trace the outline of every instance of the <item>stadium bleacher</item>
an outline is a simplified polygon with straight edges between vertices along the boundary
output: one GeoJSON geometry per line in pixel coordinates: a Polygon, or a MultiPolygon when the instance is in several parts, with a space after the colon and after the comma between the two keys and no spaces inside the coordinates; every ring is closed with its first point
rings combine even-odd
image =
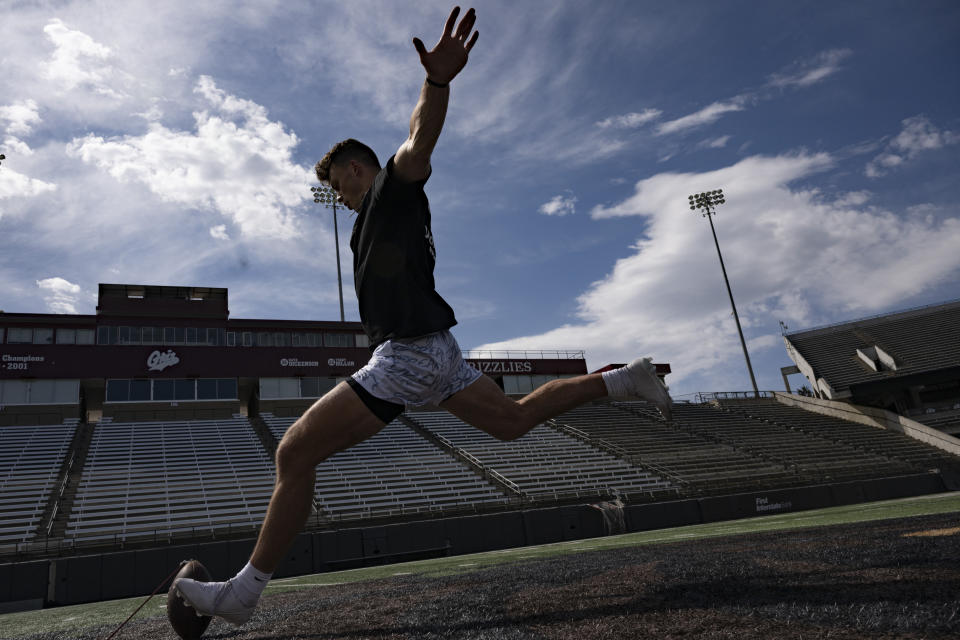
{"type": "Polygon", "coordinates": [[[762,483],[773,488],[798,484],[797,476],[785,465],[748,454],[720,441],[680,428],[678,423],[665,423],[651,404],[637,402],[609,404],[598,403],[579,407],[558,416],[555,422],[573,426],[602,441],[609,442],[621,448],[626,456],[640,464],[666,472],[692,491],[719,490],[762,483]]]}
{"type": "MultiPolygon", "coordinates": [[[[315,503],[324,516],[335,519],[383,516],[426,512],[484,504],[506,504],[509,500],[505,494],[399,420],[394,420],[376,435],[362,443],[332,456],[318,466],[315,488],[315,503]]],[[[262,418],[278,441],[293,422],[294,418],[282,418],[263,413],[262,418]]]]}
{"type": "MultiPolygon", "coordinates": [[[[614,494],[641,501],[660,500],[903,476],[956,466],[956,457],[900,433],[828,417],[770,399],[675,404],[673,421],[665,422],[653,406],[643,402],[593,403],[568,411],[512,442],[502,442],[444,412],[406,412],[372,438],[323,462],[316,470],[315,502],[317,522],[446,514],[614,494]]],[[[74,464],[76,495],[63,503],[54,536],[76,545],[224,534],[251,535],[262,522],[273,489],[275,473],[270,436],[279,441],[295,419],[262,413],[259,419],[196,420],[156,422],[113,422],[109,417],[94,425],[83,464],[74,464]]],[[[3,427],[0,431],[0,546],[34,540],[60,479],[59,472],[78,431],[75,421],[55,426],[3,427]]]]}
{"type": "Polygon", "coordinates": [[[923,471],[933,468],[938,468],[945,462],[954,462],[955,458],[937,448],[896,432],[810,412],[772,400],[750,401],[752,402],[721,401],[721,406],[728,411],[815,436],[865,453],[878,455],[893,460],[901,461],[911,466],[913,471],[923,471]]]}
{"type": "Polygon", "coordinates": [[[417,412],[409,414],[409,418],[436,435],[444,438],[457,448],[468,453],[519,487],[523,494],[532,497],[574,495],[583,492],[610,492],[614,490],[621,493],[653,492],[678,489],[675,484],[631,463],[543,425],[539,425],[519,439],[509,442],[499,440],[465,423],[447,412],[417,412]]]}
{"type": "Polygon", "coordinates": [[[674,420],[683,424],[694,433],[716,438],[751,455],[793,467],[805,481],[818,483],[904,475],[917,472],[910,464],[826,438],[819,434],[806,432],[776,423],[761,421],[742,414],[729,413],[712,404],[678,404],[674,412],[674,420]]]}
{"type": "Polygon", "coordinates": [[[43,512],[58,481],[58,475],[77,427],[77,420],[69,420],[60,425],[22,426],[0,426],[0,544],[18,543],[33,538],[39,525],[43,512]]]}
{"type": "Polygon", "coordinates": [[[208,420],[124,423],[103,422],[96,425],[66,529],[65,537],[91,539],[102,538],[122,540],[184,532],[208,532],[220,529],[256,528],[262,522],[274,483],[274,467],[245,417],[237,417],[227,420],[208,420]]]}

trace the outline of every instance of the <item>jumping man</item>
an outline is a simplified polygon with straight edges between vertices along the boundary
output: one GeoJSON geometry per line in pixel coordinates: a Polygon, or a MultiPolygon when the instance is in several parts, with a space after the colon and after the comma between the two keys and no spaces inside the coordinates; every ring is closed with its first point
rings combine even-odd
{"type": "Polygon", "coordinates": [[[648,358],[638,359],[620,369],[566,379],[552,380],[517,402],[507,397],[497,384],[467,364],[449,328],[457,323],[452,309],[434,289],[435,249],[430,225],[431,217],[424,186],[431,174],[431,156],[444,124],[452,81],[465,66],[479,33],[472,32],[477,14],[471,8],[457,26],[459,7],[452,10],[438,44],[428,52],[419,38],[412,40],[427,75],[411,118],[409,136],[382,169],[375,152],[354,138],[337,143],[315,167],[318,179],[331,185],[345,206],[358,213],[351,236],[355,283],[362,325],[375,349],[367,365],[319,399],[287,431],[276,450],[276,485],[253,553],[247,565],[228,582],[204,583],[182,578],[176,586],[182,597],[200,614],[218,616],[237,626],[247,621],[272,575],[310,514],[318,463],[373,436],[409,406],[435,404],[494,437],[507,441],[519,438],[540,423],[567,410],[605,396],[637,396],[654,402],[669,420],[671,400],[648,358]]]}

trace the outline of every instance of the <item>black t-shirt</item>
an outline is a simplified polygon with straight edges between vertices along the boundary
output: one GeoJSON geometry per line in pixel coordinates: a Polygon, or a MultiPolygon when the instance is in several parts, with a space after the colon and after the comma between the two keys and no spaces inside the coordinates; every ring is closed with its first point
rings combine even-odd
{"type": "Polygon", "coordinates": [[[360,207],[353,229],[350,242],[354,257],[354,277],[362,325],[373,347],[389,339],[419,336],[450,328],[457,323],[453,310],[435,290],[434,276],[435,254],[428,200],[423,188],[427,179],[414,183],[403,182],[394,175],[394,157],[376,176],[360,207]]]}

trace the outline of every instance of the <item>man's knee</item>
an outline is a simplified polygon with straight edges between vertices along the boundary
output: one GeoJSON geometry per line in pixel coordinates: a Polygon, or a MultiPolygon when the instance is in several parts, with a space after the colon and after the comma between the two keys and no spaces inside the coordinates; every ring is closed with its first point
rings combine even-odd
{"type": "Polygon", "coordinates": [[[490,432],[497,439],[504,442],[510,442],[517,439],[526,433],[526,431],[516,425],[511,424],[511,425],[500,425],[497,430],[490,432]]]}
{"type": "Polygon", "coordinates": [[[311,465],[307,457],[308,449],[296,445],[291,438],[284,437],[279,444],[276,451],[275,458],[276,467],[278,475],[285,475],[291,473],[300,473],[309,468],[316,465],[311,465]]]}
{"type": "Polygon", "coordinates": [[[507,410],[500,412],[488,425],[487,432],[494,437],[502,441],[512,441],[521,437],[531,430],[535,426],[535,421],[528,414],[521,405],[518,404],[507,410]]]}
{"type": "Polygon", "coordinates": [[[315,459],[320,448],[312,435],[316,430],[310,429],[305,422],[311,419],[309,412],[299,418],[287,431],[279,443],[275,455],[276,468],[279,475],[306,473],[312,471],[321,460],[315,459]]]}

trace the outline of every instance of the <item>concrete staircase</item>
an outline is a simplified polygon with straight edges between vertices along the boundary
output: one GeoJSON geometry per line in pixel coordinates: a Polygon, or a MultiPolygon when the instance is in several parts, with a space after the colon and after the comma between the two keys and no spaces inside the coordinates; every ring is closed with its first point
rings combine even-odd
{"type": "Polygon", "coordinates": [[[36,534],[38,538],[62,538],[64,534],[90,445],[96,424],[82,423],[78,426],[58,476],[60,480],[45,509],[42,517],[40,526],[36,534]]]}

